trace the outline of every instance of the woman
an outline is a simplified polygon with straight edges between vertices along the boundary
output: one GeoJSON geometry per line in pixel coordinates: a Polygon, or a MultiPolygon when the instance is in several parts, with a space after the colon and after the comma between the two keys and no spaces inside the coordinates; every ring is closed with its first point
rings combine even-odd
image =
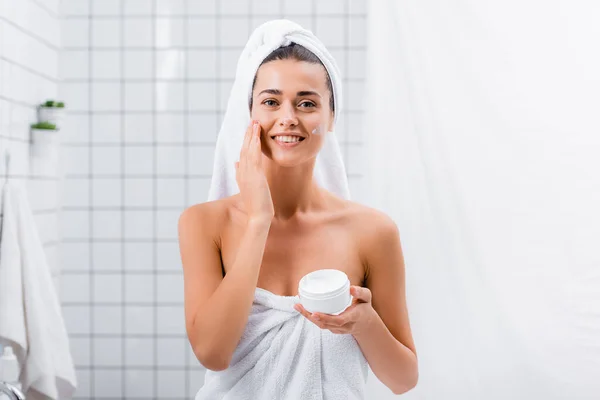
{"type": "MultiPolygon", "coordinates": [[[[334,336],[333,340],[348,338],[356,344],[355,351],[362,354],[378,378],[396,394],[406,392],[416,385],[418,375],[416,353],[410,329],[405,297],[404,266],[398,230],[394,222],[381,212],[339,197],[316,183],[313,175],[316,158],[333,126],[336,107],[330,75],[321,60],[305,47],[294,43],[277,49],[264,59],[255,75],[249,104],[252,122],[247,128],[239,159],[235,166],[239,194],[192,206],[184,211],[179,220],[180,249],[184,271],[186,326],[190,342],[198,359],[215,381],[234,378],[216,375],[211,371],[225,371],[240,359],[236,356],[258,293],[276,300],[297,296],[298,281],[307,273],[322,268],[334,268],[345,272],[350,280],[354,303],[340,315],[311,314],[294,301],[296,317],[310,322],[313,328],[334,336]]],[[[361,385],[352,395],[361,398],[363,390],[361,385]]],[[[247,398],[261,398],[262,392],[252,394],[247,398]]]]}

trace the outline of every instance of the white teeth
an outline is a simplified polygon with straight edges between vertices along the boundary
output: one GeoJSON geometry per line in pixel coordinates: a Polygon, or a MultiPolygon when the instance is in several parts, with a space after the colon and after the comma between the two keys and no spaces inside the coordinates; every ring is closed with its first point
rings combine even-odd
{"type": "Polygon", "coordinates": [[[278,136],[274,138],[276,139],[274,140],[287,143],[299,142],[300,140],[300,138],[296,136],[278,136]]]}

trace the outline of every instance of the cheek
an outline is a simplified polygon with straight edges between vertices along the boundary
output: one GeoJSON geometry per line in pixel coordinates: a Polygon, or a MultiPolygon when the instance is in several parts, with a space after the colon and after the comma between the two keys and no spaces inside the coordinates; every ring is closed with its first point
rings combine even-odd
{"type": "Polygon", "coordinates": [[[309,131],[314,135],[322,135],[326,133],[327,131],[327,120],[326,122],[323,118],[319,118],[312,121],[311,121],[310,125],[312,125],[312,129],[309,131]]]}
{"type": "Polygon", "coordinates": [[[266,117],[266,114],[264,109],[259,102],[254,102],[250,113],[251,117],[251,119],[260,119],[266,117]]]}
{"type": "Polygon", "coordinates": [[[258,109],[254,109],[252,113],[251,114],[251,119],[258,120],[263,128],[269,127],[273,125],[276,121],[272,115],[268,113],[263,110],[258,109]]]}

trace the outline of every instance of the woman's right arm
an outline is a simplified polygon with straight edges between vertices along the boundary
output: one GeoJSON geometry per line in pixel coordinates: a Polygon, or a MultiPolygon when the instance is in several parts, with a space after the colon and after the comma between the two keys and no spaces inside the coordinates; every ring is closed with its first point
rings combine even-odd
{"type": "Polygon", "coordinates": [[[223,279],[218,229],[222,219],[213,201],[188,208],[182,214],[178,222],[180,250],[184,272],[184,291],[187,334],[195,354],[202,365],[211,370],[227,369],[245,328],[252,305],[268,234],[274,214],[274,208],[268,183],[262,168],[261,127],[258,121],[251,121],[246,131],[240,154],[240,161],[235,164],[236,177],[248,222],[243,233],[233,264],[223,279]]]}
{"type": "Polygon", "coordinates": [[[271,221],[271,218],[255,218],[249,219],[239,244],[237,254],[231,267],[223,279],[221,256],[215,232],[219,223],[217,213],[210,209],[213,204],[203,204],[186,209],[182,214],[178,223],[180,251],[183,267],[186,329],[188,337],[196,357],[205,368],[213,370],[222,370],[227,368],[244,330],[250,313],[271,221]]]}

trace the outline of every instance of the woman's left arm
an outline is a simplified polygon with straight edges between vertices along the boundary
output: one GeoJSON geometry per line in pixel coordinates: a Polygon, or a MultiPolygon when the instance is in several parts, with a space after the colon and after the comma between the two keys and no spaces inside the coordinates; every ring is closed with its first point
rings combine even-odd
{"type": "Polygon", "coordinates": [[[367,264],[366,287],[351,286],[351,292],[354,298],[353,304],[338,316],[307,312],[300,304],[296,309],[318,326],[339,334],[349,333],[354,336],[375,375],[382,382],[396,394],[404,393],[415,387],[418,380],[418,361],[410,327],[405,292],[405,269],[398,228],[392,219],[376,210],[375,215],[371,215],[371,227],[375,228],[364,241],[364,257],[367,264]]]}
{"type": "Polygon", "coordinates": [[[354,336],[363,351],[375,375],[396,394],[404,393],[415,387],[418,380],[418,363],[416,350],[411,331],[406,300],[405,275],[405,267],[398,228],[394,221],[386,215],[376,212],[379,216],[375,218],[377,230],[366,239],[365,257],[367,264],[366,288],[357,288],[360,293],[368,297],[367,291],[371,292],[371,316],[367,321],[364,329],[360,329],[354,336]]]}

